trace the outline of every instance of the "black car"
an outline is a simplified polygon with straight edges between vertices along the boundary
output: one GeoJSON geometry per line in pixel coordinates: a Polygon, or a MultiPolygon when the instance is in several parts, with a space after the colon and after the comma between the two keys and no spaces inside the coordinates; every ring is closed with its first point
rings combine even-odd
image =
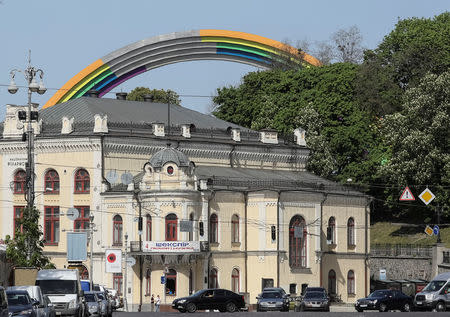
{"type": "Polygon", "coordinates": [[[257,311],[289,311],[289,296],[282,289],[272,288],[265,288],[261,294],[256,297],[257,301],[257,311]]]}
{"type": "Polygon", "coordinates": [[[206,289],[197,292],[191,296],[175,299],[172,304],[172,308],[180,311],[181,312],[186,312],[193,313],[199,310],[213,310],[217,309],[221,312],[234,312],[245,308],[245,304],[244,297],[228,290],[222,289],[206,289]]]}
{"type": "Polygon", "coordinates": [[[39,303],[39,302],[30,298],[29,293],[25,290],[8,290],[6,292],[8,304],[8,309],[12,316],[35,317],[37,316],[35,308],[39,303]]]}
{"type": "Polygon", "coordinates": [[[391,310],[399,310],[407,312],[411,311],[413,304],[413,299],[405,294],[398,290],[389,290],[377,290],[371,293],[367,298],[360,299],[359,298],[355,304],[355,309],[359,312],[366,310],[378,310],[381,312],[385,312],[391,310]]]}
{"type": "Polygon", "coordinates": [[[0,287],[0,317],[8,317],[9,312],[8,311],[8,306],[7,299],[6,295],[5,290],[1,285],[0,287]]]}
{"type": "Polygon", "coordinates": [[[313,310],[330,311],[330,302],[328,297],[327,294],[322,291],[313,291],[309,290],[311,291],[306,292],[302,299],[302,300],[299,306],[299,311],[313,310]]]}

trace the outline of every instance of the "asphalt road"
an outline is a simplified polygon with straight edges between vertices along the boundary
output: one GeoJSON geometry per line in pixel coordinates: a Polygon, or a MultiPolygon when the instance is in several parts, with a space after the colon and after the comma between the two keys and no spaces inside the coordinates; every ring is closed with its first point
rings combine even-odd
{"type": "Polygon", "coordinates": [[[208,312],[197,312],[193,314],[185,313],[180,313],[175,311],[171,312],[114,312],[112,317],[140,317],[161,315],[165,317],[174,316],[182,317],[181,316],[216,316],[250,317],[280,317],[316,316],[314,317],[331,316],[335,317],[342,316],[362,316],[366,315],[371,316],[380,314],[383,316],[435,316],[449,316],[449,312],[443,312],[439,313],[433,312],[412,312],[408,313],[394,312],[381,313],[377,311],[372,311],[361,313],[351,310],[347,311],[316,312],[244,312],[230,313],[208,312]]]}

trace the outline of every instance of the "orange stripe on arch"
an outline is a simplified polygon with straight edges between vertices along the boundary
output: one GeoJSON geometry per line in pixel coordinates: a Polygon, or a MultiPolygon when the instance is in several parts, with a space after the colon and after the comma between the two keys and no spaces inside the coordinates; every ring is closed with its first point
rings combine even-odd
{"type": "Polygon", "coordinates": [[[238,38],[263,44],[285,51],[302,58],[308,63],[315,66],[320,66],[321,62],[317,59],[309,54],[305,54],[301,56],[298,54],[298,50],[293,47],[274,40],[253,34],[235,31],[220,30],[208,29],[201,29],[200,32],[200,37],[207,36],[221,37],[238,38]]]}
{"type": "Polygon", "coordinates": [[[67,93],[79,82],[87,76],[98,68],[104,65],[103,61],[100,59],[98,59],[74,76],[49,99],[43,107],[43,109],[50,107],[58,103],[64,96],[67,93]]]}

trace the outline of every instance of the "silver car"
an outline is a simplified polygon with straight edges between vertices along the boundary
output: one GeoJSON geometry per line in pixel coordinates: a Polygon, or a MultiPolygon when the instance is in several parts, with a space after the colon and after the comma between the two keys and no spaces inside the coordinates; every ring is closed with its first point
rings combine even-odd
{"type": "Polygon", "coordinates": [[[95,292],[86,291],[84,294],[88,308],[89,316],[98,316],[102,315],[102,300],[100,300],[95,292]]]}
{"type": "Polygon", "coordinates": [[[111,304],[107,298],[105,294],[105,292],[97,291],[93,293],[95,293],[99,300],[101,300],[101,316],[106,317],[104,316],[111,317],[112,315],[112,308],[111,304]]]}

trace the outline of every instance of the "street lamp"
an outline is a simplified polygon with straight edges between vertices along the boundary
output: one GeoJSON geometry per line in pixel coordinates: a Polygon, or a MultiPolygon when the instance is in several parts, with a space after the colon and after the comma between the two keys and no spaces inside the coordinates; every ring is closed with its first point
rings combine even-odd
{"type": "Polygon", "coordinates": [[[89,225],[90,243],[90,276],[89,274],[90,280],[90,289],[91,291],[94,290],[93,285],[93,260],[94,262],[93,255],[93,246],[94,242],[93,240],[94,224],[93,226],[94,215],[91,214],[89,217],[89,221],[90,221],[89,225]]]}

